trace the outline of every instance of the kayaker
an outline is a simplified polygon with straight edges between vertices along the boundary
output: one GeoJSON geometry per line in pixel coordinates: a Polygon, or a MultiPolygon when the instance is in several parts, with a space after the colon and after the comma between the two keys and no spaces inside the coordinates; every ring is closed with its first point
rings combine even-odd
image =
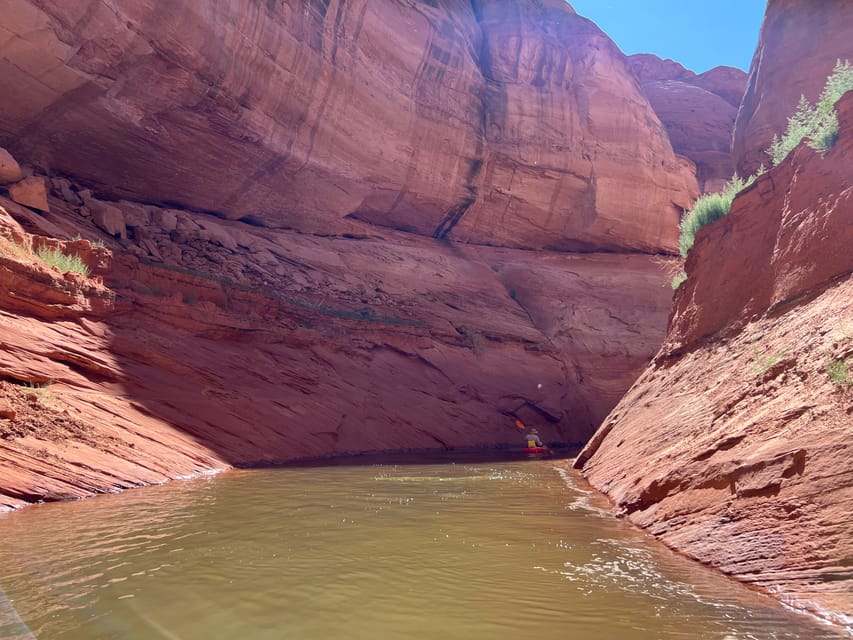
{"type": "Polygon", "coordinates": [[[529,448],[540,447],[544,446],[536,428],[532,428],[525,437],[526,437],[527,447],[529,448]]]}

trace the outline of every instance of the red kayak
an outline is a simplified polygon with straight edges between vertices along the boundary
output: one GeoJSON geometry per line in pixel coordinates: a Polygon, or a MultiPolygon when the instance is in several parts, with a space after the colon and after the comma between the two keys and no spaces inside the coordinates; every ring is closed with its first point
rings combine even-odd
{"type": "Polygon", "coordinates": [[[525,447],[524,450],[526,453],[535,454],[541,453],[545,453],[549,450],[547,448],[543,446],[544,447],[525,447]]]}

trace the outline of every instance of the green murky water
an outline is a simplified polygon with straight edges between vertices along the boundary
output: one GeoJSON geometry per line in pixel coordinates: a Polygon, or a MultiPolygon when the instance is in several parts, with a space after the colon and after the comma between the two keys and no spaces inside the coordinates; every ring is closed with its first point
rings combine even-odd
{"type": "Polygon", "coordinates": [[[0,638],[38,639],[327,639],[332,638],[493,639],[835,638],[833,630],[790,613],[771,600],[677,556],[615,518],[579,478],[544,460],[348,466],[242,471],[74,503],[43,505],[0,517],[0,638]]]}

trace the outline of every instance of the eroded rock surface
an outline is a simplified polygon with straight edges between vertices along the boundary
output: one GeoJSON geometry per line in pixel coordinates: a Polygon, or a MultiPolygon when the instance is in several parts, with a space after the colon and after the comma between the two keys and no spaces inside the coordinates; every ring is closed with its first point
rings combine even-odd
{"type": "Polygon", "coordinates": [[[24,249],[48,241],[85,256],[94,276],[63,275],[41,266],[31,253],[3,260],[18,281],[8,291],[37,292],[31,297],[2,300],[5,350],[0,351],[0,379],[49,385],[60,409],[91,426],[81,453],[71,436],[53,439],[50,431],[26,430],[26,411],[3,440],[4,477],[15,481],[1,488],[7,507],[31,500],[73,497],[235,464],[273,463],[299,458],[380,450],[518,446],[517,417],[553,442],[583,442],[661,342],[671,294],[657,257],[603,254],[579,256],[461,245],[386,230],[353,232],[349,237],[325,237],[263,229],[190,212],[125,201],[109,204],[122,212],[129,238],[115,237],[102,230],[86,206],[52,197],[49,217],[13,209],[26,229],[71,238],[79,235],[106,243],[113,254],[84,240],[57,241],[30,235],[6,216],[7,235],[24,249]],[[137,467],[150,457],[163,459],[154,474],[137,467]],[[85,294],[84,299],[66,292],[68,278],[85,294]],[[48,453],[53,463],[47,480],[42,460],[48,453]],[[136,434],[151,434],[140,443],[136,434]]]}
{"type": "Polygon", "coordinates": [[[795,113],[801,94],[813,103],[817,101],[829,75],[838,60],[853,60],[853,4],[845,0],[822,0],[816,3],[805,0],[769,0],[756,51],[751,66],[747,89],[737,119],[733,143],[733,153],[736,166],[741,175],[751,175],[763,164],[769,166],[770,160],[765,151],[770,145],[774,135],[783,135],[789,117],[795,113]]]}
{"type": "Polygon", "coordinates": [[[717,67],[699,75],[670,60],[663,60],[651,54],[639,54],[629,57],[631,66],[656,113],[666,128],[675,151],[687,157],[695,163],[700,189],[704,192],[718,192],[735,171],[731,153],[732,135],[739,104],[746,86],[747,75],[740,70],[730,67],[717,67]]]}
{"type": "Polygon", "coordinates": [[[577,462],[594,485],[612,497],[621,512],[677,550],[778,595],[787,603],[846,626],[853,626],[853,577],[849,566],[853,551],[853,445],[849,442],[853,421],[853,259],[848,249],[853,241],[853,184],[847,160],[853,150],[853,94],[848,94],[837,107],[842,130],[836,147],[823,157],[804,145],[736,198],[730,215],[700,231],[685,267],[690,278],[679,289],[667,339],[660,353],[584,449],[577,462]]]}
{"type": "Polygon", "coordinates": [[[633,82],[621,53],[602,32],[563,3],[443,0],[400,3],[392,0],[307,2],[301,0],[216,2],[180,0],[53,1],[12,0],[5,6],[0,48],[0,138],[20,159],[89,181],[105,196],[177,204],[267,226],[324,232],[346,232],[348,217],[424,235],[531,248],[596,248],[675,252],[676,217],[697,190],[691,171],[680,165],[656,116],[633,82]]]}

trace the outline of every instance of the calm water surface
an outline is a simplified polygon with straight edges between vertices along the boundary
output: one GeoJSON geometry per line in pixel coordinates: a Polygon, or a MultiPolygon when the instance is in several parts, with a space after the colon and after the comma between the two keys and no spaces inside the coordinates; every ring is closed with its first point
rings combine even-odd
{"type": "Polygon", "coordinates": [[[786,611],[774,601],[677,556],[612,516],[579,477],[545,460],[397,465],[391,464],[243,471],[73,503],[42,505],[0,517],[0,638],[84,640],[129,639],[327,639],[332,638],[497,639],[837,638],[833,630],[786,611]]]}

